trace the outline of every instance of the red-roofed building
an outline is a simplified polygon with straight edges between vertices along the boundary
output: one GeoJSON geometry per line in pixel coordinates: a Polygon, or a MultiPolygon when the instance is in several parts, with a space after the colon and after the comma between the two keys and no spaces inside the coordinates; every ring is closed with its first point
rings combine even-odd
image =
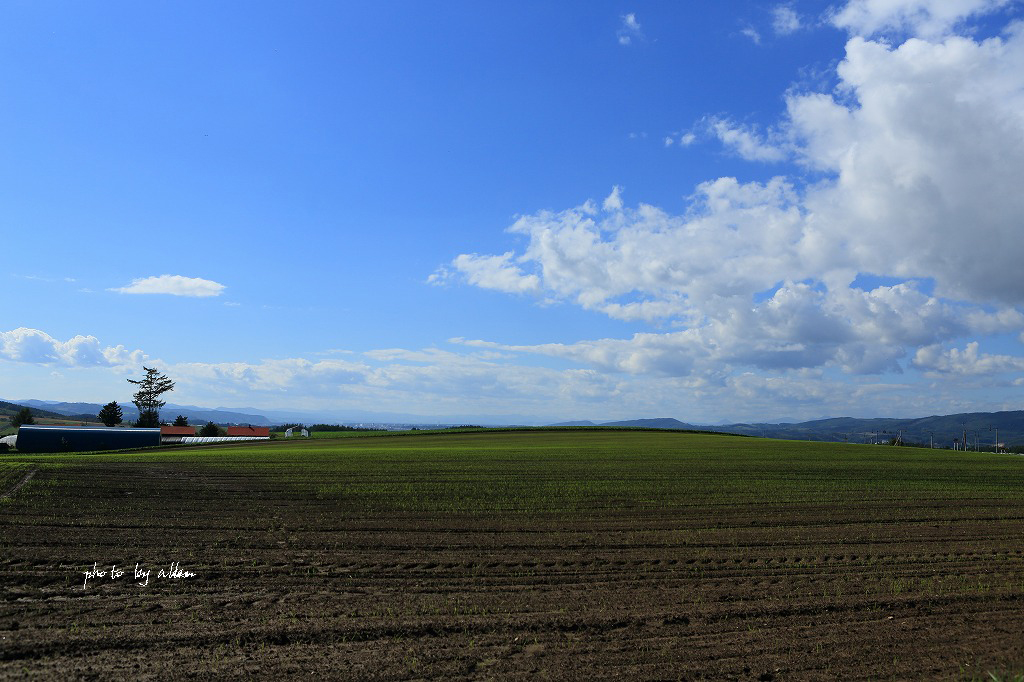
{"type": "Polygon", "coordinates": [[[229,426],[227,429],[227,436],[263,437],[268,438],[270,437],[270,431],[269,427],[235,426],[229,426]]]}
{"type": "Polygon", "coordinates": [[[193,437],[197,434],[194,426],[184,426],[160,425],[161,444],[176,444],[181,442],[184,437],[193,437]]]}
{"type": "Polygon", "coordinates": [[[161,436],[196,436],[196,431],[194,426],[180,426],[160,425],[161,436]]]}

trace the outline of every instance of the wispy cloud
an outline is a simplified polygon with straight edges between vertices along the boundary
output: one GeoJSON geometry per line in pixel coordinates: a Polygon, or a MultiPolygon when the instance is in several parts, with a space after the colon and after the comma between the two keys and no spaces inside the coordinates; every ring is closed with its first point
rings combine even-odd
{"type": "Polygon", "coordinates": [[[696,135],[692,132],[682,133],[674,132],[663,138],[663,146],[668,147],[676,146],[683,147],[687,147],[693,144],[697,140],[696,135]]]}
{"type": "Polygon", "coordinates": [[[190,297],[213,297],[224,293],[225,285],[207,279],[186,277],[178,275],[162,275],[135,279],[128,285],[124,287],[109,289],[124,294],[159,294],[190,297]]]}
{"type": "Polygon", "coordinates": [[[772,14],[772,26],[776,35],[784,36],[789,35],[797,31],[801,28],[802,24],[800,17],[794,9],[787,5],[780,5],[773,9],[772,14]]]}
{"type": "Polygon", "coordinates": [[[57,282],[61,281],[69,283],[73,283],[77,281],[75,278],[64,276],[66,277],[52,277],[36,275],[26,275],[11,273],[11,277],[33,281],[50,282],[57,282]]]}
{"type": "Polygon", "coordinates": [[[635,40],[642,40],[644,36],[641,26],[634,13],[629,13],[621,17],[621,24],[617,34],[619,44],[623,46],[628,46],[635,40]]]}
{"type": "Polygon", "coordinates": [[[726,120],[718,119],[711,119],[710,128],[713,134],[727,147],[731,148],[744,159],[751,161],[774,162],[785,160],[788,155],[785,149],[776,141],[770,140],[759,134],[756,130],[738,125],[726,120]]]}

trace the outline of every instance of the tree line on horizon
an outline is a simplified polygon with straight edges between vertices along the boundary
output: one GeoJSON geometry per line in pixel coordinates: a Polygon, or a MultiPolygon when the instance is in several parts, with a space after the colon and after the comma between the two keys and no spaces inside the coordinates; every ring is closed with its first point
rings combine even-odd
{"type": "MultiPolygon", "coordinates": [[[[143,366],[145,374],[141,379],[127,379],[129,383],[138,386],[138,390],[133,394],[133,404],[138,408],[139,416],[130,426],[137,428],[158,428],[161,424],[159,410],[167,404],[160,397],[174,388],[174,381],[157,369],[143,366]]],[[[116,427],[124,422],[123,410],[116,400],[103,405],[96,417],[107,427],[116,427]]],[[[30,408],[25,406],[11,417],[11,425],[16,428],[25,425],[35,425],[35,420],[30,408]]],[[[199,436],[214,436],[221,435],[221,429],[211,420],[199,432],[199,436]]],[[[187,417],[179,414],[172,424],[176,426],[189,426],[187,417]]]]}
{"type": "MultiPolygon", "coordinates": [[[[138,408],[139,418],[131,425],[136,428],[158,428],[161,424],[159,410],[166,405],[166,401],[161,400],[161,396],[174,389],[174,381],[157,369],[143,366],[145,374],[141,379],[127,379],[128,382],[139,387],[133,395],[133,404],[138,408]]],[[[98,415],[100,421],[110,428],[123,422],[123,410],[115,400],[102,407],[98,415]]],[[[199,436],[221,436],[221,430],[214,422],[210,421],[200,429],[199,436]]],[[[171,425],[175,426],[190,426],[186,416],[179,414],[171,425]]]]}

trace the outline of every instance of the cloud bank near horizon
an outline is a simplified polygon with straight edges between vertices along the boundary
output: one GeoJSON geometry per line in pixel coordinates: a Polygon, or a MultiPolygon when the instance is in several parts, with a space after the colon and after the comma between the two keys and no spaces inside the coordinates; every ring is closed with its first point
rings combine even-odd
{"type": "MultiPolygon", "coordinates": [[[[63,342],[38,330],[18,329],[0,333],[0,361],[54,367],[57,384],[65,384],[67,372],[76,372],[76,385],[89,374],[102,373],[102,396],[126,399],[131,394],[124,375],[141,372],[142,363],[159,368],[176,381],[175,395],[192,404],[224,405],[234,403],[269,409],[286,407],[311,409],[388,411],[436,416],[447,414],[520,414],[553,421],[571,418],[613,419],[655,415],[673,416],[697,423],[725,421],[765,421],[793,415],[912,416],[942,412],[1011,409],[995,395],[979,403],[978,392],[986,393],[994,375],[1024,371],[1021,359],[979,352],[977,343],[947,350],[932,344],[916,352],[913,367],[944,382],[924,395],[909,385],[886,381],[858,381],[852,384],[830,381],[824,369],[791,369],[769,374],[753,372],[676,372],[674,347],[659,335],[544,349],[549,356],[596,366],[592,368],[562,368],[522,364],[518,356],[525,348],[488,342],[451,339],[456,349],[381,349],[337,357],[268,359],[255,362],[169,362],[118,346],[102,346],[94,336],[77,336],[63,342]],[[641,374],[628,365],[632,362],[650,363],[641,374]],[[870,403],[870,412],[850,407],[870,403]]],[[[74,398],[96,402],[95,394],[74,398]]]]}

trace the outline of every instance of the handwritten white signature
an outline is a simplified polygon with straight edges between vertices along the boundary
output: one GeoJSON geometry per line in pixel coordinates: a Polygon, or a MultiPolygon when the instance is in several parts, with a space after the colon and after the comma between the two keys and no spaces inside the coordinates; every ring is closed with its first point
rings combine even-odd
{"type": "MultiPolygon", "coordinates": [[[[124,576],[126,569],[119,569],[116,564],[112,564],[109,570],[104,570],[98,566],[98,562],[94,562],[93,567],[83,572],[85,577],[82,589],[86,588],[90,579],[94,580],[106,578],[110,580],[115,580],[124,576]]],[[[180,568],[180,562],[175,561],[170,564],[168,568],[160,568],[155,577],[159,579],[184,579],[196,577],[197,573],[180,568]]],[[[149,583],[152,569],[141,568],[137,562],[134,569],[134,579],[139,587],[146,587],[149,583]]]]}

